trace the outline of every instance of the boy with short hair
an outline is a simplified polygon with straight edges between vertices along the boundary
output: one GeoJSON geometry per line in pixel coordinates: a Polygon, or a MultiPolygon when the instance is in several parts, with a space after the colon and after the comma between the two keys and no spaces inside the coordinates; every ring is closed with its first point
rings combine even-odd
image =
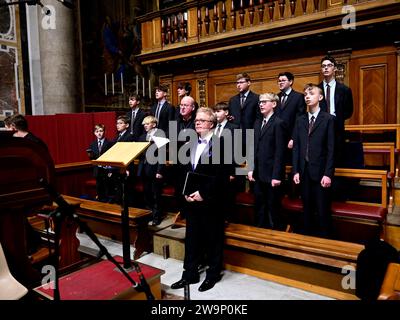
{"type": "Polygon", "coordinates": [[[135,94],[130,94],[129,97],[129,105],[131,110],[126,113],[126,115],[130,120],[130,127],[129,131],[133,137],[134,141],[138,141],[138,138],[143,134],[144,130],[142,124],[143,120],[145,116],[145,112],[140,108],[140,99],[139,95],[135,94]]]}
{"type": "MultiPolygon", "coordinates": [[[[98,165],[100,166],[94,166],[93,175],[96,179],[96,191],[98,200],[104,202],[108,202],[112,194],[112,186],[111,179],[107,176],[110,170],[106,167],[98,165]]],[[[104,124],[96,124],[93,131],[96,138],[90,145],[87,150],[90,160],[95,160],[108,150],[113,144],[112,142],[105,138],[105,128],[104,124]]]]}
{"type": "Polygon", "coordinates": [[[314,235],[329,238],[331,225],[330,196],[331,185],[334,174],[334,154],[335,138],[334,117],[328,113],[321,110],[319,103],[323,98],[322,89],[315,84],[307,84],[304,89],[305,100],[308,112],[297,119],[293,133],[293,180],[295,184],[301,184],[301,192],[303,204],[304,219],[303,230],[304,234],[314,235]]]}

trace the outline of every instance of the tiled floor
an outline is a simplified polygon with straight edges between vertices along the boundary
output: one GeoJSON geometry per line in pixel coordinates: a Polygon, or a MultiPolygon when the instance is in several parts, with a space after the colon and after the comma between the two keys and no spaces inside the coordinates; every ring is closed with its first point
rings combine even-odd
{"type": "MultiPolygon", "coordinates": [[[[205,276],[203,272],[200,283],[190,285],[190,297],[194,300],[333,300],[330,298],[326,297],[295,288],[264,280],[243,274],[229,271],[225,271],[221,281],[216,284],[214,288],[205,292],[199,292],[198,288],[205,276]]],[[[181,278],[183,262],[172,258],[166,259],[156,254],[150,253],[142,256],[138,261],[156,267],[165,271],[165,274],[161,278],[161,282],[166,295],[173,298],[182,299],[184,294],[183,289],[171,290],[170,285],[181,278]]],[[[82,250],[94,254],[98,251],[96,245],[84,234],[78,234],[82,250]]],[[[99,239],[112,255],[118,255],[122,256],[122,247],[121,243],[105,239],[99,239]]],[[[133,252],[133,247],[130,251],[133,252]]]]}

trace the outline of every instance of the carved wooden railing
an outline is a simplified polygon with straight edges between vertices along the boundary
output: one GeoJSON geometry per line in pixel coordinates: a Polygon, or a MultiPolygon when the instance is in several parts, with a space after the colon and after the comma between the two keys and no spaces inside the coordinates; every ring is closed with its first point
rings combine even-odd
{"type": "MultiPolygon", "coordinates": [[[[142,33],[142,51],[139,57],[145,64],[170,59],[164,52],[176,49],[187,48],[187,55],[192,55],[200,49],[202,44],[208,45],[207,50],[214,50],[209,46],[220,47],[234,45],[244,45],[250,41],[267,41],[271,39],[275,30],[277,35],[281,35],[285,30],[290,34],[285,37],[295,37],[297,33],[318,32],[341,28],[342,19],[350,12],[342,9],[347,5],[353,5],[352,9],[357,15],[357,23],[365,24],[374,19],[374,9],[380,12],[380,17],[387,20],[395,19],[395,11],[400,5],[396,0],[277,0],[273,1],[263,0],[227,0],[223,1],[211,0],[188,0],[184,4],[150,13],[137,19],[141,23],[142,33]],[[192,45],[197,45],[196,51],[188,48],[192,45]],[[253,34],[257,34],[256,40],[251,39],[253,34]],[[154,55],[151,59],[148,55],[154,55]]],[[[171,54],[172,59],[176,58],[175,54],[171,54]]]]}

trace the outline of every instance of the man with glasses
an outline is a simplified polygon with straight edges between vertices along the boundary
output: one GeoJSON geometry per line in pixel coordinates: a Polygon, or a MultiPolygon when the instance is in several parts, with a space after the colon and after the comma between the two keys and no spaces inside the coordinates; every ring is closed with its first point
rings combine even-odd
{"type": "MultiPolygon", "coordinates": [[[[280,91],[278,95],[279,100],[276,109],[276,113],[278,117],[284,121],[286,125],[287,140],[287,148],[292,150],[293,144],[292,134],[296,119],[300,116],[306,113],[306,106],[303,94],[293,90],[292,86],[294,82],[294,75],[289,72],[283,72],[278,75],[278,85],[280,91]]],[[[286,163],[291,164],[291,152],[287,152],[286,163]]]]}
{"type": "Polygon", "coordinates": [[[217,138],[213,133],[216,121],[213,110],[209,108],[199,108],[196,114],[195,123],[195,129],[199,139],[195,141],[190,140],[190,162],[181,167],[186,176],[202,178],[194,181],[187,178],[181,189],[184,194],[185,204],[184,208],[186,220],[184,271],[181,279],[171,285],[171,289],[179,289],[191,284],[198,283],[200,279],[198,267],[205,254],[208,267],[206,271],[206,278],[197,290],[202,292],[211,289],[220,280],[223,261],[224,227],[224,213],[222,209],[223,204],[220,197],[220,191],[225,190],[228,183],[228,168],[223,163],[223,150],[222,139],[217,138]],[[219,153],[221,157],[217,162],[215,155],[219,153]],[[190,192],[185,188],[188,184],[191,188],[190,192]]]}
{"type": "Polygon", "coordinates": [[[340,167],[345,165],[345,150],[344,146],[345,142],[345,120],[350,118],[353,113],[353,98],[351,89],[342,83],[336,81],[335,76],[337,69],[337,64],[335,59],[330,56],[326,56],[321,59],[321,72],[324,79],[319,85],[322,90],[325,99],[320,104],[321,110],[325,111],[335,116],[335,158],[336,166],[340,167]]]}

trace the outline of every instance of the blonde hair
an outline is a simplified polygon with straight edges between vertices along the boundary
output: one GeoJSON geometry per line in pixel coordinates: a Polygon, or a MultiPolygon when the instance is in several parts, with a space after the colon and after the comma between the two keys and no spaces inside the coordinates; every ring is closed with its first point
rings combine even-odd
{"type": "Polygon", "coordinates": [[[271,92],[267,92],[267,93],[260,94],[259,97],[259,101],[266,100],[270,100],[270,101],[278,103],[279,99],[278,95],[275,95],[277,94],[271,92]]]}
{"type": "Polygon", "coordinates": [[[153,116],[147,116],[143,119],[142,124],[142,125],[146,124],[155,123],[157,126],[158,121],[156,120],[158,119],[153,116]]]}

